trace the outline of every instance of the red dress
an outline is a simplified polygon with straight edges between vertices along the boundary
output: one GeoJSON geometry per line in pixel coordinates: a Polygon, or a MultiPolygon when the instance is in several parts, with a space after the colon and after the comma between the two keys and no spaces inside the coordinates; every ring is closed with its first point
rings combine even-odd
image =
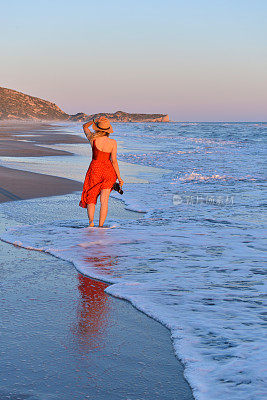
{"type": "Polygon", "coordinates": [[[96,147],[94,139],[92,149],[92,160],[89,167],[85,178],[81,200],[79,204],[81,207],[86,208],[88,204],[94,203],[95,204],[97,203],[97,199],[102,189],[112,189],[115,182],[117,178],[116,173],[112,164],[110,157],[111,153],[107,152],[101,151],[96,147]]]}

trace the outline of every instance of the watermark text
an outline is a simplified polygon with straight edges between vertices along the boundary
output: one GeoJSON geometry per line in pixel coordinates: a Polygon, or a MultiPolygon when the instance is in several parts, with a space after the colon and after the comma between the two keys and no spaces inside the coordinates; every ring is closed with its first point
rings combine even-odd
{"type": "Polygon", "coordinates": [[[204,195],[198,194],[188,195],[184,195],[174,194],[173,197],[173,205],[185,204],[190,205],[205,204],[209,205],[226,206],[233,205],[234,203],[234,196],[228,195],[204,195]]]}

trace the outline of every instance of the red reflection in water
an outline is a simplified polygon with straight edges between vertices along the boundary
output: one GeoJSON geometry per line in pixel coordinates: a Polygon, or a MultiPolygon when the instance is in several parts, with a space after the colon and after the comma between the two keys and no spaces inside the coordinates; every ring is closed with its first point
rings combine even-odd
{"type": "Polygon", "coordinates": [[[109,284],[93,280],[81,274],[78,274],[78,281],[79,299],[80,299],[77,312],[77,322],[74,330],[76,339],[78,339],[79,346],[82,346],[82,350],[99,348],[101,345],[101,337],[105,331],[108,320],[107,315],[109,308],[110,297],[103,291],[109,284]]]}

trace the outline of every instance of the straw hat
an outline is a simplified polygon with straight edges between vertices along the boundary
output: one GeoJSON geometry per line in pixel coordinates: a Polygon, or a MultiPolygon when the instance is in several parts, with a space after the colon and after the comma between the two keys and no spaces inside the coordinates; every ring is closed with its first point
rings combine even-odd
{"type": "Polygon", "coordinates": [[[102,131],[108,133],[113,133],[113,130],[109,120],[106,117],[102,116],[100,118],[93,122],[92,127],[95,131],[102,131]]]}

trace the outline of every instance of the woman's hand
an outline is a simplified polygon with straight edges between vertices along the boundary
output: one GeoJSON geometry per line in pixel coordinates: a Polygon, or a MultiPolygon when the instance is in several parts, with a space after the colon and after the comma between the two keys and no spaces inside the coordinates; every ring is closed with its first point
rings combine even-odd
{"type": "Polygon", "coordinates": [[[94,119],[90,121],[89,121],[84,124],[83,123],[83,127],[88,127],[92,125],[94,121],[94,119]]]}
{"type": "Polygon", "coordinates": [[[120,178],[119,180],[118,178],[119,184],[121,187],[122,187],[124,183],[124,181],[120,178]]]}

